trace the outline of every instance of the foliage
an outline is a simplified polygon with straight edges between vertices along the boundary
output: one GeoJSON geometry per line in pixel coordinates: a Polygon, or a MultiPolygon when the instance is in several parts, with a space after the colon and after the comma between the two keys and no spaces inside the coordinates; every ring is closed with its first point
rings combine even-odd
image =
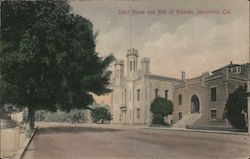
{"type": "Polygon", "coordinates": [[[84,121],[84,110],[74,109],[69,112],[65,112],[60,110],[58,110],[55,112],[43,111],[45,110],[37,111],[36,114],[36,120],[38,121],[55,122],[65,122],[78,123],[84,121]]]}
{"type": "Polygon", "coordinates": [[[150,111],[151,111],[153,115],[153,119],[152,120],[153,124],[164,124],[164,117],[166,117],[170,114],[172,114],[173,110],[173,103],[169,100],[164,99],[166,98],[157,97],[159,98],[155,98],[153,102],[151,104],[150,111]]]}
{"type": "Polygon", "coordinates": [[[19,107],[28,107],[30,116],[28,117],[34,121],[34,114],[36,110],[46,110],[55,111],[59,108],[63,110],[78,109],[84,108],[94,100],[90,92],[100,95],[111,91],[108,87],[109,83],[109,79],[111,72],[106,69],[113,60],[113,56],[111,55],[105,58],[100,57],[95,51],[95,39],[96,35],[93,31],[93,26],[90,21],[78,15],[73,14],[66,0],[59,1],[45,0],[43,1],[3,1],[1,4],[1,47],[0,70],[1,104],[10,103],[19,107]]]}
{"type": "Polygon", "coordinates": [[[108,110],[107,108],[103,107],[98,107],[96,108],[92,111],[91,116],[94,122],[104,121],[108,121],[112,120],[112,118],[111,114],[108,110]]]}
{"type": "Polygon", "coordinates": [[[246,129],[246,122],[245,117],[242,111],[247,112],[247,93],[246,95],[247,90],[247,86],[245,84],[244,86],[240,86],[231,94],[230,94],[226,104],[224,112],[225,112],[225,116],[229,121],[231,125],[235,128],[242,129],[246,129]]]}
{"type": "Polygon", "coordinates": [[[154,124],[160,125],[164,125],[164,117],[160,114],[155,114],[157,115],[153,115],[152,122],[154,124]]]}

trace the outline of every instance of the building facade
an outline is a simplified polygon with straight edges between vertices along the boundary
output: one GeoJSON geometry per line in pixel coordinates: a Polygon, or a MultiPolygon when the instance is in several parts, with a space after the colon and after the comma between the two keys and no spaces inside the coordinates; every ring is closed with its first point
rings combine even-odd
{"type": "Polygon", "coordinates": [[[239,86],[247,83],[247,75],[249,74],[249,70],[250,65],[248,64],[238,65],[240,64],[234,64],[231,62],[230,64],[212,72],[212,75],[208,72],[203,73],[201,76],[194,78],[185,80],[177,85],[175,85],[173,93],[174,99],[174,103],[173,122],[176,123],[174,127],[200,126],[229,126],[229,124],[223,117],[224,110],[229,94],[233,93],[239,86]]]}
{"type": "Polygon", "coordinates": [[[138,55],[138,51],[134,48],[127,50],[126,66],[123,60],[116,60],[114,76],[112,83],[112,103],[111,110],[113,117],[113,124],[119,124],[142,125],[147,125],[151,124],[151,120],[150,103],[157,97],[162,97],[172,101],[174,105],[174,111],[168,122],[172,123],[174,127],[201,126],[229,126],[229,123],[223,118],[224,108],[230,93],[231,93],[241,85],[246,84],[250,68],[250,64],[242,64],[242,65],[230,63],[230,64],[212,72],[213,73],[206,72],[197,77],[189,79],[185,79],[185,72],[182,72],[182,79],[177,79],[155,75],[150,72],[150,59],[146,58],[140,58],[140,66],[139,68],[138,55]]]}
{"type": "Polygon", "coordinates": [[[140,68],[139,66],[138,57],[138,53],[137,49],[132,48],[127,51],[126,70],[126,77],[125,74],[125,65],[123,60],[118,60],[115,64],[115,68],[114,77],[112,83],[112,90],[113,88],[112,97],[112,107],[113,123],[116,124],[142,125],[150,125],[151,121],[150,103],[157,97],[163,97],[170,100],[173,100],[173,94],[174,84],[182,81],[174,78],[165,77],[151,74],[150,71],[150,58],[140,58],[140,68]]]}

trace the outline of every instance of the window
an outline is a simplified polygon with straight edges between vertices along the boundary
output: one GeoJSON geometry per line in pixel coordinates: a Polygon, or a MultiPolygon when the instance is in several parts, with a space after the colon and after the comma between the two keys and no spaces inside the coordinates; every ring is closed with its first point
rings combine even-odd
{"type": "Polygon", "coordinates": [[[125,105],[126,103],[127,97],[126,92],[126,88],[125,90],[125,94],[124,92],[125,100],[125,105]]]}
{"type": "Polygon", "coordinates": [[[211,119],[216,119],[216,110],[211,110],[211,119]]]}
{"type": "Polygon", "coordinates": [[[137,101],[140,101],[140,89],[137,89],[137,101]]]}
{"type": "Polygon", "coordinates": [[[140,108],[138,108],[137,111],[137,119],[140,119],[140,108]]]}
{"type": "Polygon", "coordinates": [[[132,61],[130,61],[130,71],[132,71],[132,61]]]}
{"type": "Polygon", "coordinates": [[[239,65],[238,70],[238,72],[241,73],[241,67],[239,65]]]}
{"type": "Polygon", "coordinates": [[[236,67],[234,67],[233,70],[233,72],[236,72],[236,67]]]}
{"type": "Polygon", "coordinates": [[[178,112],[178,117],[180,121],[182,118],[182,112],[178,112]]]}
{"type": "Polygon", "coordinates": [[[216,101],[216,95],[217,97],[216,92],[217,94],[216,90],[217,92],[216,87],[212,87],[214,88],[211,88],[211,101],[216,101]]]}
{"type": "Polygon", "coordinates": [[[157,89],[155,89],[155,98],[159,97],[158,96],[158,94],[159,90],[157,89]]]}
{"type": "Polygon", "coordinates": [[[135,60],[134,62],[134,72],[136,70],[135,65],[136,67],[135,60]]]}
{"type": "Polygon", "coordinates": [[[168,100],[168,90],[165,90],[165,99],[168,100]]]}
{"type": "Polygon", "coordinates": [[[181,105],[182,105],[182,94],[179,94],[178,97],[178,104],[181,105]]]}

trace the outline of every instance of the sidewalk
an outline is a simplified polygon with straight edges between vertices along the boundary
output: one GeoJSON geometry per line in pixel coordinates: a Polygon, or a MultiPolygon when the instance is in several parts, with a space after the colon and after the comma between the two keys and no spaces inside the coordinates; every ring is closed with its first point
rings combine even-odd
{"type": "Polygon", "coordinates": [[[40,122],[36,124],[41,128],[43,127],[58,126],[74,126],[87,127],[98,128],[98,127],[102,128],[106,128],[123,129],[150,129],[161,130],[178,131],[198,132],[205,133],[211,133],[224,134],[241,135],[246,135],[247,137],[248,133],[246,132],[241,132],[223,131],[210,130],[192,129],[179,128],[167,127],[157,127],[141,126],[123,125],[102,124],[86,123],[70,124],[72,123],[62,123],[44,122],[40,122]]]}
{"type": "Polygon", "coordinates": [[[38,129],[38,128],[37,126],[33,132],[32,131],[31,137],[26,140],[22,148],[18,150],[14,158],[12,159],[22,159],[23,155],[24,157],[25,152],[29,146],[29,145],[31,142],[35,134],[38,129]]]}
{"type": "Polygon", "coordinates": [[[225,134],[240,135],[245,135],[250,137],[250,135],[246,132],[239,132],[223,131],[210,130],[206,130],[190,129],[180,128],[164,127],[146,127],[142,129],[150,129],[163,130],[178,131],[183,131],[194,132],[209,133],[225,134]]]}

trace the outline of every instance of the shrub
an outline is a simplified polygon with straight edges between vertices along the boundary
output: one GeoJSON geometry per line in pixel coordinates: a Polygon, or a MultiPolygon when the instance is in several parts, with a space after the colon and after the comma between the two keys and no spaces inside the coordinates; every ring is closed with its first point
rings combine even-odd
{"type": "Polygon", "coordinates": [[[159,97],[155,99],[154,100],[151,104],[150,111],[152,112],[153,116],[152,120],[153,124],[164,124],[164,117],[166,117],[170,114],[172,114],[173,110],[173,105],[172,101],[168,100],[167,100],[164,98],[159,97]]]}

